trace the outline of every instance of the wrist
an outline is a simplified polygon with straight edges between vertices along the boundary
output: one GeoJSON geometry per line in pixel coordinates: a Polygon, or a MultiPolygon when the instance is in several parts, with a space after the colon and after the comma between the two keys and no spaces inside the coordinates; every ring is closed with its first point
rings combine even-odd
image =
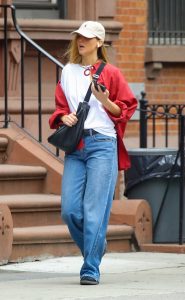
{"type": "Polygon", "coordinates": [[[119,106],[117,105],[112,101],[108,98],[105,104],[103,104],[106,109],[111,113],[116,116],[120,116],[121,112],[121,110],[119,106]]]}
{"type": "Polygon", "coordinates": [[[111,100],[109,98],[105,98],[103,102],[102,103],[105,107],[110,106],[111,100]]]}

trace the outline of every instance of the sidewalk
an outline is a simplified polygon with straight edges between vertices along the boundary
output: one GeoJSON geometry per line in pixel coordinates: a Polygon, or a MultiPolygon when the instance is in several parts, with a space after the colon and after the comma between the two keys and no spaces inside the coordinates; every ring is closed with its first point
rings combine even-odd
{"type": "Polygon", "coordinates": [[[79,286],[79,271],[82,261],[82,257],[64,257],[44,260],[40,262],[34,262],[15,264],[11,264],[4,266],[0,266],[0,298],[8,300],[20,300],[24,299],[29,300],[65,300],[70,299],[77,300],[84,299],[93,300],[97,299],[106,300],[114,299],[125,300],[143,300],[147,299],[154,300],[172,300],[176,299],[181,300],[185,300],[185,254],[149,253],[136,252],[132,253],[114,253],[106,254],[102,261],[101,270],[101,283],[97,286],[79,286]]]}

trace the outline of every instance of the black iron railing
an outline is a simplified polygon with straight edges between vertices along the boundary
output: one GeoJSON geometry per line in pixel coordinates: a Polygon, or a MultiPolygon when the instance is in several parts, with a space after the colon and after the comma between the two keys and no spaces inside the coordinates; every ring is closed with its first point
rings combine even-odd
{"type": "Polygon", "coordinates": [[[169,138],[171,131],[169,130],[170,122],[177,126],[176,133],[178,137],[178,143],[177,147],[179,146],[180,140],[180,118],[185,112],[185,104],[148,104],[148,101],[146,99],[146,95],[143,91],[141,94],[142,96],[139,102],[140,106],[140,147],[145,148],[148,146],[148,138],[150,134],[152,137],[152,141],[151,146],[155,148],[158,136],[157,127],[157,121],[161,126],[161,130],[163,127],[164,137],[164,146],[167,147],[169,146],[169,138]]]}
{"type": "Polygon", "coordinates": [[[183,0],[148,0],[149,6],[149,44],[158,45],[185,45],[185,1],[183,0]]]}
{"type": "Polygon", "coordinates": [[[185,234],[183,230],[184,226],[184,219],[185,197],[185,115],[181,115],[180,118],[180,144],[179,148],[180,154],[181,167],[180,172],[180,196],[179,215],[179,244],[181,244],[182,245],[184,241],[184,234],[185,234]]]}
{"type": "MultiPolygon", "coordinates": [[[[159,132],[156,128],[156,122],[160,120],[163,124],[164,128],[164,146],[168,148],[169,138],[169,121],[176,121],[176,135],[178,136],[177,151],[178,159],[180,159],[180,169],[179,200],[179,244],[182,245],[185,241],[185,232],[183,232],[184,224],[184,220],[185,190],[185,104],[174,105],[170,104],[148,104],[148,101],[145,99],[146,95],[143,91],[142,96],[140,102],[140,106],[139,110],[140,114],[140,148],[148,148],[148,139],[149,135],[152,134],[152,147],[155,147],[159,132]],[[149,133],[149,125],[150,127],[150,134],[149,133]]],[[[154,228],[154,234],[157,227],[159,218],[163,207],[161,205],[154,228]]]]}
{"type": "MultiPolygon", "coordinates": [[[[10,120],[8,102],[8,60],[8,17],[7,19],[8,10],[11,10],[12,18],[15,29],[20,36],[21,50],[21,70],[20,74],[21,78],[20,77],[21,105],[21,112],[20,110],[21,118],[21,124],[19,124],[21,128],[25,128],[25,79],[24,48],[24,42],[28,43],[37,53],[37,57],[38,65],[37,63],[38,73],[37,85],[38,95],[38,137],[35,139],[42,143],[42,83],[43,85],[42,76],[42,58],[46,58],[54,64],[56,68],[56,83],[58,83],[60,70],[63,68],[63,64],[62,64],[46,51],[32,40],[22,31],[17,23],[16,16],[16,8],[12,5],[0,5],[3,10],[4,16],[4,104],[5,109],[4,114],[4,127],[7,128],[10,120]]],[[[57,155],[58,157],[58,150],[57,155]]]]}

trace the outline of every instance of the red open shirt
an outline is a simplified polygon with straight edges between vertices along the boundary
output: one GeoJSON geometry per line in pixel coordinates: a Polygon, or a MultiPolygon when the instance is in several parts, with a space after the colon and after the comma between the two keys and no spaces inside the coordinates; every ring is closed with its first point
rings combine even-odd
{"type": "MultiPolygon", "coordinates": [[[[111,120],[114,122],[117,135],[118,153],[118,164],[119,170],[127,170],[130,166],[130,162],[128,154],[123,142],[123,138],[127,122],[133,114],[137,106],[137,101],[129,87],[125,79],[118,68],[108,63],[107,63],[100,75],[98,82],[104,84],[109,91],[109,99],[119,106],[121,109],[121,113],[119,117],[116,117],[109,112],[109,111],[105,109],[111,120]]],[[[56,109],[54,113],[50,116],[49,123],[51,128],[56,128],[63,123],[56,122],[59,116],[65,115],[70,113],[70,111],[67,100],[61,86],[60,81],[56,87],[55,95],[56,109]]],[[[99,66],[100,63],[96,63],[91,73],[94,74],[99,66]]],[[[77,148],[80,149],[83,147],[83,141],[80,142],[77,148]]]]}

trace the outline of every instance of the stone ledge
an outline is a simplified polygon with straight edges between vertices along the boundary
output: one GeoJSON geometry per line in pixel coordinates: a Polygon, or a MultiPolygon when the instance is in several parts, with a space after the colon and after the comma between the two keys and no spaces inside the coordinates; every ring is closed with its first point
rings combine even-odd
{"type": "Polygon", "coordinates": [[[177,253],[182,254],[180,253],[185,253],[185,244],[181,245],[177,244],[142,244],[141,247],[141,251],[146,252],[150,252],[167,253],[177,253]]]}
{"type": "Polygon", "coordinates": [[[5,165],[0,165],[0,180],[10,180],[29,179],[44,179],[47,173],[47,172],[46,168],[38,166],[30,166],[12,165],[7,165],[3,164],[5,165]]]}
{"type": "Polygon", "coordinates": [[[61,195],[45,194],[23,194],[7,195],[0,195],[0,203],[5,204],[10,208],[13,220],[14,227],[18,228],[27,227],[37,226],[52,225],[60,225],[63,223],[61,217],[61,195]]]}
{"type": "MultiPolygon", "coordinates": [[[[13,248],[11,256],[9,261],[15,262],[22,261],[32,261],[48,257],[64,256],[80,254],[78,249],[71,238],[68,229],[66,225],[58,225],[54,226],[40,226],[24,228],[13,228],[13,235],[14,238],[13,243],[13,248]]],[[[121,225],[109,225],[107,233],[108,252],[130,252],[131,248],[133,228],[129,226],[121,225]]]]}
{"type": "Polygon", "coordinates": [[[0,203],[6,204],[7,205],[12,209],[18,211],[23,211],[31,209],[37,210],[38,209],[40,210],[48,208],[51,209],[59,209],[61,205],[61,197],[60,195],[46,194],[17,194],[15,195],[0,195],[0,203]]]}
{"type": "Polygon", "coordinates": [[[162,46],[147,46],[146,48],[145,59],[145,63],[161,62],[162,63],[167,62],[172,63],[181,62],[185,62],[185,47],[183,46],[178,46],[164,45],[162,46]]]}
{"type": "MultiPolygon", "coordinates": [[[[24,244],[37,243],[53,243],[53,241],[60,243],[61,241],[70,240],[72,241],[71,238],[70,234],[66,225],[53,225],[51,226],[38,226],[19,228],[14,228],[13,231],[13,235],[14,239],[13,244],[18,244],[23,242],[24,244]]],[[[110,238],[108,237],[114,238],[119,237],[122,239],[130,239],[132,234],[133,234],[133,229],[131,226],[123,225],[109,225],[108,227],[107,236],[108,240],[110,238]]]]}
{"type": "Polygon", "coordinates": [[[185,63],[185,47],[183,46],[161,45],[163,46],[147,46],[145,52],[146,75],[148,79],[154,79],[158,76],[160,71],[163,67],[164,62],[165,63],[185,63]]]}
{"type": "MultiPolygon", "coordinates": [[[[29,35],[30,38],[37,40],[45,40],[43,39],[52,40],[65,40],[69,41],[72,37],[70,33],[78,28],[82,24],[83,20],[54,20],[50,19],[48,20],[42,19],[18,19],[18,23],[21,29],[24,33],[29,35]]],[[[121,22],[115,21],[100,21],[104,26],[106,30],[106,43],[117,39],[120,32],[123,26],[121,22]]],[[[8,21],[9,32],[8,30],[8,38],[13,39],[18,39],[20,38],[14,27],[13,23],[10,18],[8,21]]],[[[3,39],[3,21],[4,20],[0,19],[0,39],[3,39]]]]}

